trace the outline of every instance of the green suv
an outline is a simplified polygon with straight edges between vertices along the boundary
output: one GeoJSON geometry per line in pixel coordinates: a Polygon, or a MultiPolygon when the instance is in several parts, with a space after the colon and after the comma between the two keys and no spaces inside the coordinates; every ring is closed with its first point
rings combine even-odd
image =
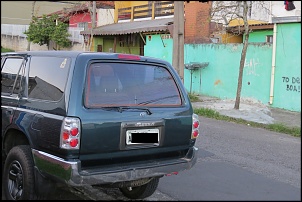
{"type": "Polygon", "coordinates": [[[62,183],[72,187],[80,187],[85,185],[111,187],[119,188],[123,195],[131,199],[141,199],[151,196],[156,190],[161,177],[177,173],[190,168],[196,163],[198,148],[194,147],[196,139],[199,135],[199,122],[198,117],[194,112],[187,93],[180,78],[169,62],[155,58],[135,55],[112,53],[62,51],[32,51],[24,52],[2,53],[1,58],[1,69],[2,153],[2,160],[4,167],[2,182],[6,200],[29,200],[43,198],[57,185],[62,183]]]}

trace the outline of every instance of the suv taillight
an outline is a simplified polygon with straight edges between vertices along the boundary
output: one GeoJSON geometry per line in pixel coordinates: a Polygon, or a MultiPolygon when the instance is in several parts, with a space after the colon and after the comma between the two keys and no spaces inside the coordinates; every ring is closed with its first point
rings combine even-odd
{"type": "Polygon", "coordinates": [[[199,118],[197,114],[193,114],[192,117],[192,131],[191,138],[194,139],[198,137],[199,135],[199,118]]]}
{"type": "Polygon", "coordinates": [[[60,148],[67,149],[79,149],[80,143],[81,127],[79,118],[71,117],[67,117],[63,119],[60,136],[60,148]]]}

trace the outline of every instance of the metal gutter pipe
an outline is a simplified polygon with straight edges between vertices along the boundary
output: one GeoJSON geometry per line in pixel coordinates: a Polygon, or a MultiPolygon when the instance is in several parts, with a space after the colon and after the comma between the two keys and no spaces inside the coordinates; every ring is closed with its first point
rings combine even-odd
{"type": "Polygon", "coordinates": [[[272,62],[271,77],[270,94],[270,98],[269,103],[271,106],[273,102],[274,92],[274,82],[275,74],[276,52],[276,43],[277,39],[276,41],[277,35],[277,23],[274,23],[273,34],[273,39],[272,56],[272,62]]]}

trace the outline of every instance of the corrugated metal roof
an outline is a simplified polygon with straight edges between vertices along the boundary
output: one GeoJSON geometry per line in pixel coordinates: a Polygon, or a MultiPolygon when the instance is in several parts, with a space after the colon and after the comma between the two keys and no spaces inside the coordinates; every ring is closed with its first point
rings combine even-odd
{"type": "MultiPolygon", "coordinates": [[[[64,8],[61,10],[48,14],[48,16],[50,16],[56,14],[57,14],[62,17],[67,17],[72,15],[77,12],[88,12],[88,7],[87,3],[75,2],[77,3],[71,3],[76,5],[72,7],[68,7],[64,8]]],[[[99,9],[113,9],[115,8],[114,1],[96,1],[96,8],[99,9]]],[[[42,17],[41,15],[40,17],[42,17]]]]}
{"type": "MultiPolygon", "coordinates": [[[[262,30],[273,29],[274,25],[274,23],[262,22],[264,23],[251,24],[249,25],[249,29],[254,30],[262,30]]],[[[238,33],[236,34],[240,33],[243,33],[244,31],[244,25],[239,25],[241,26],[236,25],[238,26],[231,26],[226,28],[227,31],[229,32],[238,33]]]]}
{"type": "MultiPolygon", "coordinates": [[[[168,25],[173,24],[173,19],[175,18],[171,17],[173,18],[166,18],[150,20],[135,21],[118,23],[111,24],[98,27],[93,30],[93,34],[96,35],[118,35],[134,33],[146,32],[150,32],[167,31],[168,29],[168,25]]],[[[81,36],[82,35],[90,35],[90,30],[80,31],[81,36]]]]}
{"type": "MultiPolygon", "coordinates": [[[[252,26],[261,26],[268,25],[272,25],[275,23],[263,22],[259,22],[249,23],[248,21],[249,27],[252,26]]],[[[235,27],[240,27],[238,26],[243,27],[245,26],[242,24],[238,25],[233,25],[228,27],[230,28],[235,27]]]]}

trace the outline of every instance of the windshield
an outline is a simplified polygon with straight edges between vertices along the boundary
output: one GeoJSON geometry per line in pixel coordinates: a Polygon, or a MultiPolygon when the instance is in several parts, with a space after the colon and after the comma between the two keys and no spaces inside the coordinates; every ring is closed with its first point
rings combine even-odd
{"type": "Polygon", "coordinates": [[[89,108],[122,106],[139,106],[143,107],[150,106],[176,106],[181,105],[181,97],[177,86],[171,74],[165,67],[138,63],[92,63],[88,69],[85,96],[85,106],[89,108]]]}

